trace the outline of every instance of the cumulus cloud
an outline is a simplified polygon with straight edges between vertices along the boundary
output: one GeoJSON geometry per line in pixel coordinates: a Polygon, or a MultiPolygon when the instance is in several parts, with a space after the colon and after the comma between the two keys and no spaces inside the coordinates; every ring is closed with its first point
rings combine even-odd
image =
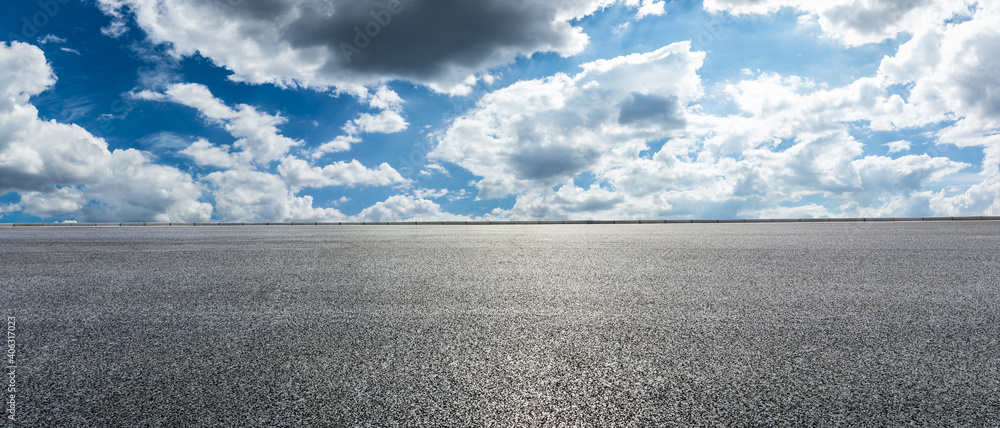
{"type": "Polygon", "coordinates": [[[0,217],[1,217],[9,213],[17,212],[22,210],[22,207],[18,204],[13,203],[9,203],[5,205],[0,205],[0,217]]]}
{"type": "Polygon", "coordinates": [[[636,15],[637,20],[647,16],[656,16],[665,14],[665,3],[660,0],[625,0],[625,5],[638,8],[636,15]]]}
{"type": "Polygon", "coordinates": [[[68,186],[64,186],[48,192],[25,192],[21,194],[20,205],[27,214],[40,217],[47,217],[60,214],[79,212],[88,202],[82,191],[75,187],[68,186]]]}
{"type": "Polygon", "coordinates": [[[933,157],[925,154],[906,156],[895,159],[879,156],[871,156],[853,161],[853,167],[858,171],[861,182],[861,187],[864,191],[863,196],[883,194],[902,195],[920,191],[924,182],[940,180],[972,165],[954,161],[941,157],[933,157]]]}
{"type": "Polygon", "coordinates": [[[344,134],[327,143],[322,145],[312,152],[311,156],[315,159],[320,158],[329,153],[341,152],[350,150],[352,144],[362,143],[362,134],[381,133],[391,134],[401,132],[407,129],[409,125],[402,116],[403,100],[398,94],[386,86],[382,84],[373,95],[366,88],[357,93],[362,102],[367,102],[370,108],[382,110],[378,114],[363,113],[343,126],[344,134]]]}
{"type": "Polygon", "coordinates": [[[982,182],[974,184],[962,193],[952,194],[941,193],[927,196],[935,212],[952,215],[1000,212],[1000,193],[996,192],[1000,177],[1000,79],[995,71],[1000,65],[997,59],[1000,54],[1000,31],[995,24],[1000,18],[1000,9],[995,3],[979,2],[967,18],[943,25],[926,26],[900,47],[897,53],[884,59],[879,67],[879,76],[885,85],[895,85],[910,88],[905,104],[898,103],[897,116],[909,115],[910,119],[898,121],[914,127],[937,123],[954,123],[936,132],[937,144],[964,147],[981,147],[985,154],[979,175],[982,182]]]}
{"type": "Polygon", "coordinates": [[[967,16],[971,14],[970,8],[978,2],[971,0],[833,0],[828,1],[792,0],[704,0],[705,9],[714,12],[724,11],[735,14],[768,14],[783,8],[791,8],[811,16],[826,34],[848,45],[854,46],[880,42],[895,37],[901,33],[909,33],[920,32],[928,26],[941,25],[955,16],[967,16]]]}
{"type": "MultiPolygon", "coordinates": [[[[304,145],[303,141],[293,140],[282,135],[277,127],[286,122],[283,117],[258,112],[254,107],[243,104],[231,107],[213,95],[203,84],[173,84],[163,93],[144,91],[137,94],[138,98],[157,101],[172,101],[197,109],[208,122],[222,125],[236,140],[232,147],[215,145],[204,139],[199,139],[180,152],[194,159],[198,165],[232,169],[252,169],[251,160],[257,167],[266,168],[272,162],[281,159],[279,170],[293,187],[311,187],[402,184],[409,182],[387,164],[381,164],[377,170],[369,170],[356,161],[335,163],[321,168],[288,154],[292,148],[304,145]]],[[[401,102],[396,94],[389,91],[379,91],[372,99],[372,104],[395,109],[401,102]]],[[[346,141],[340,139],[322,146],[319,151],[328,150],[339,141],[347,145],[354,141],[349,135],[346,141]]]]}
{"type": "Polygon", "coordinates": [[[446,168],[438,164],[434,163],[429,164],[425,165],[424,169],[420,171],[419,175],[428,177],[432,176],[436,174],[441,174],[445,176],[450,176],[450,174],[446,168]]]}
{"type": "Polygon", "coordinates": [[[382,222],[411,221],[460,221],[469,220],[468,217],[451,214],[443,211],[440,205],[430,200],[414,196],[396,195],[363,210],[351,219],[355,221],[382,222]]]}
{"type": "Polygon", "coordinates": [[[92,220],[109,221],[120,219],[152,219],[156,221],[175,221],[172,219],[197,220],[202,221],[210,218],[213,211],[211,205],[196,199],[201,197],[203,186],[195,182],[189,174],[170,166],[153,164],[146,154],[135,150],[116,151],[109,165],[104,165],[115,179],[100,181],[85,187],[88,197],[101,203],[89,205],[83,208],[83,218],[92,220]]]}
{"type": "Polygon", "coordinates": [[[416,198],[425,199],[438,199],[442,198],[446,196],[450,193],[448,189],[429,189],[422,188],[413,190],[413,194],[416,198]]]}
{"type": "Polygon", "coordinates": [[[147,154],[133,149],[109,151],[106,141],[94,136],[79,126],[41,120],[35,107],[28,102],[30,96],[40,93],[55,83],[55,78],[41,50],[31,45],[16,42],[0,44],[0,195],[15,191],[22,197],[19,205],[26,213],[43,217],[65,215],[96,221],[112,218],[128,221],[199,221],[211,218],[212,206],[200,201],[202,189],[191,176],[175,168],[154,164],[147,154]]]}
{"type": "Polygon", "coordinates": [[[850,127],[862,120],[873,130],[920,126],[948,115],[924,111],[889,91],[884,76],[865,78],[843,87],[830,88],[803,78],[767,73],[723,87],[741,113],[723,117],[704,113],[698,103],[702,85],[697,72],[703,56],[682,43],[649,52],[587,63],[576,77],[558,74],[544,79],[520,82],[487,95],[471,111],[455,120],[439,137],[439,143],[430,157],[460,165],[481,178],[476,184],[483,199],[515,195],[514,207],[489,214],[494,218],[715,218],[781,216],[833,216],[867,212],[937,212],[940,206],[928,187],[972,166],[940,156],[919,155],[894,158],[865,155],[864,144],[853,137],[850,127]],[[827,200],[823,205],[802,202],[811,196],[827,200]]]}
{"type": "Polygon", "coordinates": [[[408,124],[399,113],[390,110],[386,110],[374,115],[367,113],[362,114],[344,127],[350,135],[355,135],[361,133],[395,133],[405,130],[408,124]]]}
{"type": "Polygon", "coordinates": [[[41,50],[33,46],[18,42],[0,43],[0,69],[4,74],[4,79],[0,79],[0,105],[6,112],[18,107],[29,110],[32,106],[25,106],[30,96],[41,93],[55,83],[55,77],[41,50]]]}
{"type": "Polygon", "coordinates": [[[953,196],[941,193],[927,195],[932,209],[938,215],[954,216],[975,214],[979,215],[1000,216],[1000,179],[994,170],[992,175],[982,182],[973,185],[965,192],[953,196]]]}
{"type": "Polygon", "coordinates": [[[154,100],[168,100],[197,109],[207,120],[220,124],[232,135],[238,139],[233,145],[245,152],[259,165],[266,165],[286,155],[292,147],[302,146],[303,142],[282,136],[276,127],[288,121],[283,117],[259,112],[252,106],[240,104],[232,108],[213,96],[208,88],[199,84],[183,83],[171,85],[163,94],[144,91],[137,94],[139,98],[154,100]]]}
{"type": "Polygon", "coordinates": [[[407,184],[411,181],[401,176],[396,170],[385,162],[375,169],[369,169],[356,160],[349,162],[338,162],[321,167],[315,167],[303,160],[292,157],[286,157],[278,167],[279,173],[289,185],[295,188],[319,188],[333,186],[387,186],[401,184],[407,184]]]}
{"type": "Polygon", "coordinates": [[[246,152],[236,153],[231,153],[228,146],[215,146],[205,139],[201,138],[194,142],[189,146],[178,153],[191,157],[199,166],[205,166],[216,167],[224,169],[232,169],[249,166],[250,159],[246,152]]]}
{"type": "Polygon", "coordinates": [[[945,119],[957,119],[957,124],[942,131],[941,136],[945,142],[962,146],[990,146],[1000,143],[996,131],[1000,126],[1000,76],[995,72],[1000,66],[1000,31],[996,24],[1000,18],[1000,8],[993,4],[983,3],[969,20],[939,28],[928,29],[903,45],[895,56],[884,58],[879,71],[888,84],[904,85],[912,87],[908,102],[923,115],[933,117],[935,113],[945,112],[945,119]]]}
{"type": "Polygon", "coordinates": [[[339,136],[329,142],[323,144],[316,149],[311,155],[311,158],[318,159],[329,153],[347,152],[351,149],[352,144],[360,143],[362,139],[356,135],[348,134],[339,136]]]}
{"type": "MultiPolygon", "coordinates": [[[[198,84],[182,83],[168,86],[164,92],[142,91],[134,95],[140,99],[162,102],[174,102],[196,109],[207,122],[220,125],[237,140],[231,145],[216,145],[201,137],[178,152],[191,158],[198,166],[219,169],[203,177],[214,195],[217,215],[224,221],[339,221],[345,216],[336,209],[314,207],[312,196],[298,194],[306,188],[409,185],[410,181],[385,162],[372,170],[356,160],[345,161],[319,166],[298,157],[292,151],[306,143],[283,136],[278,127],[286,122],[283,117],[260,112],[255,107],[243,104],[231,106],[213,95],[206,86],[198,84]],[[271,163],[278,161],[277,174],[270,173],[271,163]]],[[[360,95],[372,106],[393,113],[402,106],[402,100],[388,88],[383,87],[374,93],[360,95]]],[[[324,145],[312,154],[336,151],[346,151],[352,143],[357,141],[353,135],[347,135],[324,145]]]]}
{"type": "MultiPolygon", "coordinates": [[[[804,77],[748,69],[740,79],[711,87],[735,107],[731,115],[717,116],[702,107],[703,85],[698,73],[705,55],[680,42],[654,51],[583,63],[579,72],[522,81],[492,92],[432,136],[437,143],[420,175],[430,177],[460,166],[474,175],[479,199],[515,197],[514,206],[489,213],[490,218],[615,218],[956,215],[1000,214],[1000,59],[1000,16],[994,3],[959,0],[833,0],[825,3],[794,0],[705,0],[706,10],[736,14],[769,13],[785,8],[847,47],[898,39],[899,50],[886,56],[874,74],[836,88],[804,77]],[[861,133],[907,130],[910,136],[931,126],[940,130],[874,148],[881,156],[872,156],[861,133]],[[980,166],[943,157],[944,145],[980,148],[986,157],[980,166]]],[[[235,73],[234,80],[333,90],[354,95],[364,108],[342,126],[343,134],[316,147],[282,135],[283,115],[218,99],[202,84],[161,82],[136,97],[187,105],[234,137],[224,145],[186,136],[171,150],[191,158],[198,176],[155,163],[149,154],[134,150],[108,150],[108,144],[78,126],[40,120],[29,99],[56,81],[40,50],[20,43],[0,46],[0,194],[17,191],[21,200],[4,208],[41,216],[74,216],[83,219],[202,220],[212,216],[211,200],[220,220],[298,221],[354,219],[368,221],[453,219],[434,200],[466,197],[464,192],[409,187],[411,182],[386,163],[370,168],[353,159],[316,163],[328,154],[348,152],[368,134],[401,132],[409,128],[402,98],[384,82],[402,79],[450,94],[466,94],[480,81],[492,79],[491,69],[540,51],[573,56],[588,40],[574,20],[617,2],[613,0],[476,2],[401,0],[389,11],[385,2],[327,2],[312,0],[244,0],[236,7],[233,2],[98,0],[112,20],[108,35],[121,35],[128,19],[179,57],[198,53],[235,73]],[[397,186],[405,191],[348,218],[334,208],[317,207],[302,190],[334,186],[397,186]]],[[[620,0],[639,19],[666,13],[663,0],[620,0]]]]}
{"type": "Polygon", "coordinates": [[[341,221],[345,216],[335,208],[315,208],[312,196],[297,196],[280,177],[265,172],[245,170],[230,170],[211,173],[204,178],[214,187],[216,211],[222,221],[258,221],[275,222],[314,221],[341,221]]]}
{"type": "MultiPolygon", "coordinates": [[[[539,52],[553,52],[564,56],[578,53],[588,44],[588,37],[570,22],[612,3],[608,0],[582,0],[570,2],[555,2],[536,0],[495,0],[471,2],[460,0],[321,1],[311,0],[244,0],[232,6],[226,2],[137,0],[98,0],[103,10],[116,20],[107,30],[113,36],[126,30],[119,23],[127,10],[154,42],[169,43],[176,55],[192,55],[196,52],[233,71],[236,79],[254,83],[315,87],[333,87],[353,91],[394,79],[408,80],[442,92],[465,93],[490,69],[539,52]]],[[[626,5],[639,8],[638,16],[662,14],[663,1],[627,0],[626,5]]]]}
{"type": "Polygon", "coordinates": [[[454,163],[484,178],[477,183],[482,199],[499,198],[531,188],[554,186],[620,156],[635,155],[645,148],[647,139],[666,137],[685,123],[685,105],[701,95],[701,83],[695,71],[700,67],[703,54],[691,52],[687,43],[677,43],[646,54],[638,54],[584,64],[582,72],[574,76],[560,74],[544,79],[520,82],[485,96],[471,112],[457,119],[445,133],[429,157],[454,163]]]}
{"type": "Polygon", "coordinates": [[[568,183],[557,190],[545,190],[529,192],[518,198],[515,206],[508,214],[501,211],[494,212],[500,217],[514,218],[563,219],[610,219],[629,218],[629,216],[642,215],[647,213],[637,213],[625,214],[623,204],[626,198],[624,193],[611,191],[595,186],[585,189],[568,183]]]}
{"type": "Polygon", "coordinates": [[[900,141],[895,141],[885,144],[890,154],[900,152],[909,151],[912,143],[910,141],[902,140],[898,140],[900,141]]]}

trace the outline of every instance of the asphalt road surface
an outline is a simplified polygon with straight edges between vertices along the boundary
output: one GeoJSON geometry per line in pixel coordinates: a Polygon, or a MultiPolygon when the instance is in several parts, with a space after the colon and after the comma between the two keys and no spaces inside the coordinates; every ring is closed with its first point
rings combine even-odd
{"type": "Polygon", "coordinates": [[[895,223],[494,226],[321,226],[73,228],[7,228],[0,231],[0,315],[15,319],[15,426],[499,426],[877,425],[1000,426],[1000,221],[895,223]]]}

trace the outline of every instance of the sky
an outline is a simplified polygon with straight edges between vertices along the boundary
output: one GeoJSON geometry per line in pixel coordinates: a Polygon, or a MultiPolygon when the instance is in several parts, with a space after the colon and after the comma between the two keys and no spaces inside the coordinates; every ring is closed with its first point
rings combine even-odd
{"type": "Polygon", "coordinates": [[[0,25],[0,151],[0,222],[236,222],[788,218],[1000,215],[1000,43],[1000,4],[994,1],[942,0],[703,0],[35,0],[4,3],[0,25]]]}

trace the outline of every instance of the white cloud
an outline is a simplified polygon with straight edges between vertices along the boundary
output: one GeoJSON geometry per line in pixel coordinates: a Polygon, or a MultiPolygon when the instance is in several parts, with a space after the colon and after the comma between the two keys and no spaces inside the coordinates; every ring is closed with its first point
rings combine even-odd
{"type": "Polygon", "coordinates": [[[344,130],[349,134],[342,138],[348,139],[355,138],[361,133],[397,133],[406,130],[409,125],[401,115],[403,102],[402,98],[395,92],[383,85],[379,87],[375,94],[371,95],[363,93],[361,99],[367,101],[370,107],[383,110],[377,114],[363,113],[357,118],[344,125],[344,130]]]}
{"type": "Polygon", "coordinates": [[[965,192],[955,196],[949,196],[943,193],[932,195],[930,199],[933,210],[936,214],[953,216],[974,215],[1000,216],[1000,178],[994,175],[982,182],[972,186],[965,192]]]}
{"type": "Polygon", "coordinates": [[[898,121],[912,127],[948,121],[955,122],[936,133],[938,144],[951,144],[961,147],[983,147],[985,156],[980,175],[981,182],[959,190],[957,194],[941,193],[928,197],[933,211],[947,215],[976,215],[1000,212],[1000,194],[996,191],[1000,178],[1000,162],[997,155],[1000,145],[1000,81],[996,71],[1000,65],[1000,29],[996,25],[1000,17],[1000,9],[995,3],[979,2],[974,13],[966,19],[943,25],[925,27],[899,48],[897,55],[885,57],[879,69],[879,75],[886,85],[899,85],[909,88],[909,96],[901,106],[903,111],[908,111],[911,119],[898,121]]]}
{"type": "Polygon", "coordinates": [[[56,79],[41,50],[31,45],[17,42],[0,42],[0,70],[4,78],[0,80],[0,109],[7,111],[19,107],[23,109],[33,108],[25,105],[31,95],[38,94],[54,84],[56,79]]]}
{"type": "Polygon", "coordinates": [[[408,126],[408,124],[399,113],[389,110],[385,110],[376,115],[364,113],[346,125],[345,130],[351,135],[355,135],[361,133],[396,133],[405,130],[408,126]]]}
{"type": "Polygon", "coordinates": [[[436,174],[441,174],[445,176],[451,176],[447,169],[440,165],[435,163],[430,163],[425,165],[424,169],[419,172],[420,175],[428,177],[432,176],[436,174]]]}
{"type": "MultiPolygon", "coordinates": [[[[946,24],[944,20],[962,7],[921,5],[913,13],[937,17],[933,24],[915,28],[913,39],[903,44],[898,54],[885,58],[877,74],[834,89],[804,78],[767,73],[748,73],[755,78],[730,84],[724,89],[741,111],[739,116],[717,117],[701,113],[701,106],[691,105],[701,95],[677,96],[683,122],[657,116],[645,122],[639,113],[656,104],[634,95],[629,83],[655,89],[656,83],[684,81],[687,88],[701,88],[694,66],[688,79],[662,70],[657,79],[646,76],[648,53],[585,64],[585,73],[615,75],[614,79],[585,79],[561,75],[519,83],[485,96],[476,109],[457,119],[444,133],[432,157],[453,162],[484,178],[477,183],[481,199],[516,194],[515,207],[490,214],[497,218],[754,217],[809,216],[976,215],[1000,211],[1000,156],[990,155],[1000,144],[1000,102],[995,60],[1000,57],[996,7],[983,5],[970,17],[946,24]],[[987,154],[979,181],[966,184],[971,176],[965,172],[961,182],[951,177],[973,166],[935,153],[897,158],[864,155],[864,145],[851,136],[849,128],[861,124],[874,132],[918,128],[951,120],[956,122],[937,134],[939,144],[983,147],[987,154]],[[604,103],[618,106],[617,126],[602,104],[584,102],[579,94],[599,90],[604,103]],[[637,155],[658,139],[668,139],[659,151],[645,156],[637,155]],[[586,173],[599,183],[583,189],[575,184],[586,173]],[[818,197],[827,202],[798,205],[807,197],[818,197]],[[559,123],[567,117],[574,126],[560,129],[559,123]],[[902,94],[894,84],[910,88],[902,94]],[[561,140],[561,135],[572,135],[571,141],[561,140]],[[540,168],[529,168],[536,159],[540,168]]],[[[849,44],[869,41],[846,30],[836,36],[849,44]]],[[[887,144],[893,154],[910,149],[907,140],[887,144]]],[[[744,2],[743,6],[767,10],[779,2],[744,2]]],[[[874,41],[903,30],[868,32],[874,41]]]]}
{"type": "Polygon", "coordinates": [[[100,29],[101,33],[107,37],[116,38],[120,37],[128,31],[127,25],[124,21],[125,17],[121,10],[127,5],[124,0],[103,0],[96,3],[103,13],[112,18],[112,22],[107,26],[100,29]]]}
{"type": "Polygon", "coordinates": [[[635,18],[640,19],[647,16],[657,16],[666,14],[665,7],[665,3],[660,0],[624,0],[625,5],[638,8],[635,18]]]}
{"type": "Polygon", "coordinates": [[[341,221],[344,215],[334,208],[314,208],[312,196],[296,196],[280,177],[264,172],[245,170],[229,170],[209,174],[205,179],[215,187],[215,204],[217,213],[223,221],[258,221],[281,222],[304,221],[341,221]]]}
{"type": "Polygon", "coordinates": [[[49,192],[25,192],[21,193],[20,205],[25,213],[39,217],[47,217],[60,214],[78,212],[88,203],[88,199],[77,187],[65,186],[49,192]]]}
{"type": "Polygon", "coordinates": [[[118,38],[122,36],[128,32],[128,27],[124,22],[120,21],[114,21],[106,27],[102,27],[100,30],[103,35],[113,38],[118,38]]]}
{"type": "Polygon", "coordinates": [[[60,44],[66,42],[66,39],[50,34],[45,36],[38,39],[38,44],[44,45],[50,43],[60,44]]]}
{"type": "Polygon", "coordinates": [[[432,189],[420,188],[413,191],[413,197],[420,199],[439,199],[444,197],[449,194],[449,189],[432,189]]]}
{"type": "MultiPolygon", "coordinates": [[[[29,45],[14,43],[0,46],[0,194],[16,191],[22,197],[17,207],[28,214],[44,217],[70,215],[91,221],[205,221],[213,217],[213,205],[200,201],[205,186],[177,168],[154,164],[146,153],[132,149],[108,151],[107,143],[78,126],[42,121],[28,99],[53,84],[55,79],[41,51],[29,45]]],[[[218,217],[228,221],[302,221],[343,219],[344,215],[335,209],[313,207],[312,197],[295,195],[300,187],[400,185],[410,183],[386,163],[370,170],[356,161],[340,162],[317,168],[288,154],[289,149],[302,143],[281,136],[276,127],[285,121],[279,116],[265,114],[248,105],[228,106],[200,85],[172,85],[164,93],[144,92],[137,94],[137,98],[176,102],[196,108],[207,120],[221,124],[238,140],[231,146],[216,146],[201,138],[179,151],[200,165],[227,169],[209,174],[202,179],[212,187],[218,217]],[[280,158],[279,170],[285,177],[254,170],[253,159],[258,167],[280,158]]],[[[390,94],[384,92],[375,98],[389,107],[395,102],[390,94]]]]}
{"type": "Polygon", "coordinates": [[[5,205],[0,205],[0,218],[4,215],[9,213],[21,211],[22,209],[21,204],[10,203],[5,205]]]}
{"type": "Polygon", "coordinates": [[[198,221],[208,219],[212,210],[211,205],[199,201],[203,192],[190,176],[174,168],[153,164],[147,154],[133,149],[109,151],[105,141],[94,136],[79,126],[41,120],[35,107],[27,102],[29,97],[42,92],[54,83],[55,79],[41,50],[33,46],[16,42],[0,44],[0,194],[16,191],[21,195],[20,205],[27,214],[44,216],[72,215],[91,220],[110,218],[143,221],[198,221]],[[152,191],[161,188],[169,190],[152,191]]]}
{"type": "Polygon", "coordinates": [[[457,192],[451,191],[447,197],[448,201],[453,202],[466,199],[470,196],[469,192],[465,189],[459,189],[457,192]]]}
{"type": "Polygon", "coordinates": [[[735,14],[765,14],[774,12],[783,7],[793,7],[799,3],[792,0],[704,0],[703,4],[705,9],[712,12],[725,11],[735,14]]]}
{"type": "Polygon", "coordinates": [[[512,219],[531,218],[558,219],[624,219],[643,214],[639,212],[624,213],[625,194],[614,192],[594,186],[588,189],[584,189],[568,183],[555,191],[547,190],[529,192],[518,198],[516,204],[509,213],[502,213],[500,217],[512,219]]]}
{"type": "Polygon", "coordinates": [[[337,137],[333,140],[320,146],[312,153],[311,158],[318,159],[329,153],[345,152],[350,150],[352,144],[360,143],[362,140],[355,135],[342,135],[337,137]]]}
{"type": "MultiPolygon", "coordinates": [[[[207,122],[221,125],[238,140],[231,147],[215,145],[205,139],[199,139],[178,152],[192,158],[198,166],[224,169],[204,176],[204,180],[212,185],[218,216],[227,221],[290,221],[339,220],[344,215],[332,208],[315,208],[311,196],[297,196],[304,188],[408,185],[410,181],[385,162],[372,170],[355,160],[337,162],[322,166],[316,166],[290,153],[291,149],[305,143],[284,137],[277,128],[286,121],[280,116],[261,113],[252,106],[241,104],[231,107],[216,97],[203,84],[171,84],[164,93],[145,91],[134,94],[139,99],[176,102],[197,109],[207,122]],[[277,167],[278,175],[270,173],[270,163],[280,161],[277,167]]],[[[396,114],[403,101],[390,89],[382,87],[373,94],[361,93],[360,97],[374,107],[389,109],[382,112],[396,114]]],[[[327,153],[349,150],[351,144],[361,141],[349,133],[310,152],[314,161],[327,153]]],[[[364,129],[376,132],[376,128],[389,126],[377,122],[361,124],[364,129]]]]}
{"type": "Polygon", "coordinates": [[[408,184],[410,181],[401,176],[396,170],[386,163],[381,164],[375,169],[369,169],[356,160],[349,162],[339,162],[320,167],[311,166],[308,162],[292,157],[285,157],[277,169],[288,185],[294,188],[317,188],[333,186],[386,186],[408,184]]]}
{"type": "Polygon", "coordinates": [[[634,155],[643,150],[648,139],[668,137],[674,129],[684,128],[686,117],[685,105],[702,94],[700,80],[694,71],[701,66],[703,54],[690,52],[688,43],[677,43],[646,54],[639,54],[583,64],[583,71],[575,76],[559,74],[540,80],[523,81],[486,95],[471,112],[455,120],[429,157],[455,163],[484,178],[477,183],[481,198],[490,199],[518,193],[526,189],[554,186],[578,174],[624,156],[634,155]]]}
{"type": "Polygon", "coordinates": [[[822,1],[800,0],[704,0],[704,8],[709,11],[716,12],[724,11],[735,14],[770,14],[782,8],[791,8],[814,17],[820,26],[825,33],[847,45],[854,46],[880,42],[895,37],[901,33],[919,33],[929,26],[940,26],[954,16],[968,16],[970,8],[977,2],[970,0],[834,0],[822,1]]]}
{"type": "MultiPolygon", "coordinates": [[[[1000,44],[1000,16],[994,3],[954,0],[940,1],[836,0],[821,3],[796,0],[705,0],[705,9],[735,13],[772,13],[781,8],[796,9],[801,25],[812,25],[848,47],[899,38],[900,50],[885,57],[876,74],[836,88],[804,77],[744,69],[740,80],[718,86],[737,110],[725,118],[704,112],[699,71],[704,56],[682,42],[651,52],[590,62],[579,72],[520,82],[490,93],[434,137],[438,142],[420,176],[449,173],[437,161],[453,163],[476,175],[480,199],[516,196],[513,208],[492,213],[494,218],[593,218],[958,215],[1000,212],[1000,44]],[[935,124],[942,130],[923,134],[932,141],[917,145],[904,140],[884,144],[891,156],[867,156],[862,133],[921,129],[935,124]],[[938,148],[948,145],[981,148],[987,156],[980,166],[947,159],[938,148]],[[927,155],[910,151],[913,146],[930,148],[927,155]]],[[[354,159],[316,164],[326,154],[347,152],[367,133],[396,133],[409,128],[401,97],[382,82],[399,78],[452,94],[469,93],[495,67],[536,51],[570,55],[580,50],[587,38],[572,20],[615,2],[608,0],[546,3],[521,0],[496,5],[503,10],[519,5],[522,23],[496,23],[498,31],[519,27],[525,40],[480,39],[480,53],[461,46],[427,46],[397,37],[411,30],[400,16],[365,52],[379,54],[344,65],[337,56],[339,17],[307,15],[328,6],[306,0],[244,0],[245,8],[230,8],[221,2],[100,0],[116,26],[131,18],[156,41],[171,42],[176,54],[193,55],[196,51],[236,72],[236,80],[328,89],[353,95],[367,108],[343,125],[344,134],[313,149],[280,133],[285,118],[244,104],[226,104],[200,84],[172,84],[137,93],[135,97],[188,105],[235,137],[229,146],[187,137],[174,149],[202,167],[222,169],[197,179],[175,168],[156,165],[148,154],[134,150],[108,150],[107,143],[77,126],[42,121],[28,99],[53,85],[55,79],[40,50],[20,43],[0,46],[0,193],[14,191],[22,195],[16,209],[37,215],[71,215],[89,218],[202,219],[212,216],[211,206],[199,201],[208,183],[224,219],[280,221],[345,218],[333,208],[316,208],[302,189],[335,186],[399,186],[409,192],[371,206],[356,218],[388,220],[452,218],[431,200],[460,197],[459,192],[407,187],[411,182],[386,163],[370,169],[354,159]],[[432,49],[429,69],[417,70],[411,57],[432,49]],[[230,15],[195,14],[221,7],[230,15]]],[[[639,18],[666,13],[663,1],[622,0],[639,18]]],[[[344,16],[365,18],[370,3],[342,8],[344,16]]],[[[437,23],[452,17],[434,16],[437,23]]]]}
{"type": "Polygon", "coordinates": [[[284,124],[287,120],[280,116],[260,113],[252,106],[241,104],[231,108],[213,96],[206,86],[198,84],[175,84],[170,86],[164,94],[141,92],[136,96],[146,99],[167,99],[196,109],[206,118],[221,125],[232,135],[239,139],[234,143],[235,147],[247,152],[258,165],[266,165],[285,156],[291,148],[301,146],[303,142],[284,137],[279,133],[277,126],[284,124]]]}
{"type": "Polygon", "coordinates": [[[826,207],[815,204],[804,205],[791,207],[778,207],[760,210],[756,212],[758,218],[767,219],[790,219],[813,218],[828,218],[832,217],[826,207]]]}
{"type": "Polygon", "coordinates": [[[468,217],[451,214],[443,211],[437,203],[426,199],[410,196],[397,195],[390,197],[385,202],[379,202],[374,205],[363,210],[351,219],[355,221],[382,222],[413,221],[460,221],[469,220],[468,217]]]}
{"type": "Polygon", "coordinates": [[[1000,18],[1000,8],[993,4],[983,4],[970,20],[919,34],[901,47],[898,54],[884,59],[879,70],[889,84],[911,85],[909,101],[919,111],[928,116],[949,112],[948,118],[960,118],[958,123],[941,134],[948,137],[946,142],[964,146],[996,144],[996,139],[990,137],[1000,125],[1000,77],[996,72],[1000,67],[1000,30],[996,24],[1000,18]]]}
{"type": "Polygon", "coordinates": [[[689,52],[686,44],[676,44],[648,54],[639,54],[588,63],[577,77],[558,74],[544,79],[520,82],[485,96],[472,111],[454,121],[439,137],[441,141],[430,157],[458,164],[483,178],[476,183],[482,199],[515,195],[517,200],[510,210],[495,210],[491,218],[707,218],[844,215],[862,213],[913,213],[939,210],[932,197],[948,178],[971,165],[932,155],[905,156],[897,159],[864,155],[864,144],[853,137],[849,128],[861,120],[874,130],[921,126],[946,116],[942,112],[925,111],[888,91],[885,77],[864,78],[843,87],[830,88],[804,78],[767,73],[724,87],[742,113],[724,118],[705,114],[696,103],[701,97],[700,67],[702,54],[689,52]],[[809,197],[825,200],[824,205],[802,202],[809,197]],[[578,185],[579,180],[594,181],[586,186],[578,185]]]}
{"type": "Polygon", "coordinates": [[[211,205],[197,200],[202,196],[203,186],[195,182],[190,175],[173,167],[153,164],[145,153],[134,150],[116,150],[111,158],[108,173],[116,179],[97,182],[86,186],[86,192],[89,198],[101,202],[86,207],[82,210],[84,218],[91,220],[110,221],[121,219],[148,219],[165,222],[185,220],[190,221],[203,221],[211,218],[213,210],[211,205]]]}
{"type": "Polygon", "coordinates": [[[312,151],[311,158],[318,159],[329,153],[349,151],[352,144],[359,144],[362,140],[359,134],[382,133],[397,133],[406,130],[409,125],[401,115],[403,102],[401,97],[386,86],[382,84],[373,95],[366,89],[362,88],[357,95],[361,101],[367,102],[370,107],[383,110],[377,114],[363,113],[356,118],[346,123],[342,128],[346,133],[312,151]]]}
{"type": "Polygon", "coordinates": [[[897,195],[920,191],[923,183],[937,181],[968,167],[972,166],[940,157],[933,157],[925,154],[905,156],[897,159],[879,156],[871,156],[853,161],[853,167],[858,171],[864,192],[870,195],[885,194],[897,195]]]}
{"type": "Polygon", "coordinates": [[[219,147],[213,145],[202,137],[178,153],[191,157],[199,166],[211,166],[226,169],[231,169],[245,167],[249,166],[250,160],[246,152],[241,152],[237,154],[230,153],[228,146],[219,147]]]}
{"type": "Polygon", "coordinates": [[[401,111],[403,100],[399,95],[383,84],[377,90],[375,94],[371,96],[368,100],[370,107],[383,110],[401,111]]]}
{"type": "Polygon", "coordinates": [[[896,153],[900,152],[909,151],[912,143],[910,141],[902,140],[898,140],[900,141],[895,141],[885,144],[886,147],[888,147],[888,151],[891,155],[891,153],[896,153]]]}

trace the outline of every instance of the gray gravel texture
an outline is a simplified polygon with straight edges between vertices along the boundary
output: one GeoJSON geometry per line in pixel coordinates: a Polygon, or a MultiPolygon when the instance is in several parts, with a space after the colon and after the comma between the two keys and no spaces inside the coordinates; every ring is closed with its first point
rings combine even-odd
{"type": "Polygon", "coordinates": [[[146,228],[11,228],[0,231],[0,315],[17,317],[17,426],[653,426],[868,425],[999,426],[1000,417],[1000,221],[912,223],[493,226],[350,226],[146,228]]]}

